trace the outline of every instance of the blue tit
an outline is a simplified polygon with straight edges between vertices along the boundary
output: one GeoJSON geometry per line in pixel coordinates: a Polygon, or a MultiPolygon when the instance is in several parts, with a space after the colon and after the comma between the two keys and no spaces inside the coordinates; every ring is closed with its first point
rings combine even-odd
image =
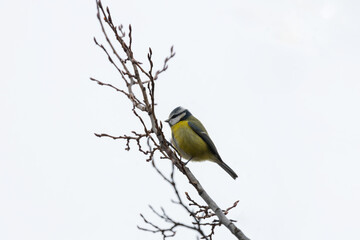
{"type": "Polygon", "coordinates": [[[226,164],[222,160],[213,142],[209,136],[205,128],[201,122],[191,114],[188,110],[181,107],[176,107],[170,114],[169,119],[165,120],[170,125],[172,133],[172,143],[176,149],[182,157],[188,160],[197,161],[209,160],[215,162],[221,167],[234,179],[238,177],[236,173],[226,164]]]}

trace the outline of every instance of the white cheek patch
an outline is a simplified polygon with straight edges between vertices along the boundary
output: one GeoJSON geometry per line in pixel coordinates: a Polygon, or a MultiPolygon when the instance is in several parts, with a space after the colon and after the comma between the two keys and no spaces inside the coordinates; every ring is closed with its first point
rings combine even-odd
{"type": "Polygon", "coordinates": [[[181,118],[185,116],[187,114],[185,112],[181,114],[175,118],[171,119],[170,118],[170,122],[169,120],[171,126],[179,122],[181,118]]]}

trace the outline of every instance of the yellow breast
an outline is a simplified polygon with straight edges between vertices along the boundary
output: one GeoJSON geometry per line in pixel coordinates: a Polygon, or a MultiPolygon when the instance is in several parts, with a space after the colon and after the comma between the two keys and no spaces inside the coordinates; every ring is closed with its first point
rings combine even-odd
{"type": "Polygon", "coordinates": [[[200,136],[195,133],[189,126],[186,120],[179,122],[171,127],[174,142],[175,146],[180,153],[183,158],[188,159],[192,158],[191,160],[199,161],[204,160],[212,160],[213,156],[209,149],[207,145],[200,136]]]}

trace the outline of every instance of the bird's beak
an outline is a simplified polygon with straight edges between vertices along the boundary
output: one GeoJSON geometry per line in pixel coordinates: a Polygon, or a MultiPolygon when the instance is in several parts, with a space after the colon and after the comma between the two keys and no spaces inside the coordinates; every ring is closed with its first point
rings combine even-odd
{"type": "Polygon", "coordinates": [[[169,123],[170,119],[166,119],[168,120],[165,120],[165,122],[169,123]]]}

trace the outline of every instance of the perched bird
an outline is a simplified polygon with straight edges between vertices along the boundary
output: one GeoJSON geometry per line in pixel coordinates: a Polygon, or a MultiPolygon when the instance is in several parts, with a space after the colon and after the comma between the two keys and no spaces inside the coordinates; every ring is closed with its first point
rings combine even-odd
{"type": "Polygon", "coordinates": [[[183,158],[194,161],[199,161],[208,160],[212,161],[216,163],[220,166],[234,179],[238,177],[236,173],[226,164],[222,160],[215,146],[202,123],[189,112],[188,110],[181,107],[177,107],[170,113],[169,118],[164,122],[168,122],[171,128],[172,134],[172,142],[174,146],[183,158]]]}

